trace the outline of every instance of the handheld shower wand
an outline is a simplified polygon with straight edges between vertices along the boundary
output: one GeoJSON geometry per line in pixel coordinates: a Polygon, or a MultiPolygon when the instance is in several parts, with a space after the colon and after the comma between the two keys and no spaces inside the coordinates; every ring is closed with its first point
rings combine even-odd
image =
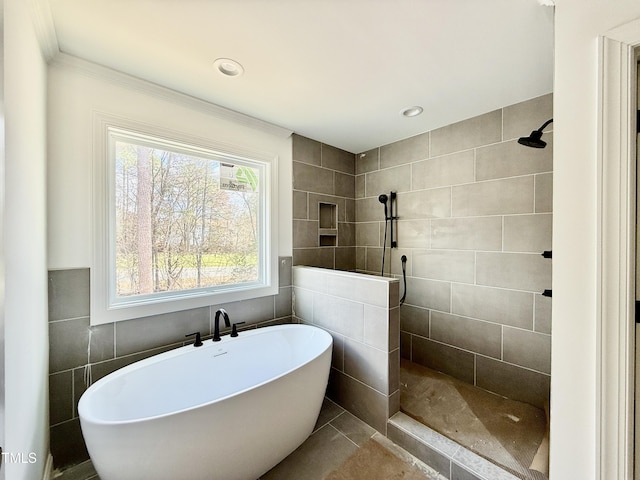
{"type": "Polygon", "coordinates": [[[379,194],[378,201],[383,204],[384,204],[384,210],[385,222],[388,218],[388,206],[387,208],[388,200],[388,196],[385,194],[381,194],[380,196],[379,194]]]}
{"type": "Polygon", "coordinates": [[[405,301],[407,292],[406,268],[407,257],[406,255],[402,255],[401,258],[402,273],[403,275],[404,291],[402,297],[400,298],[399,305],[403,305],[405,301]]]}

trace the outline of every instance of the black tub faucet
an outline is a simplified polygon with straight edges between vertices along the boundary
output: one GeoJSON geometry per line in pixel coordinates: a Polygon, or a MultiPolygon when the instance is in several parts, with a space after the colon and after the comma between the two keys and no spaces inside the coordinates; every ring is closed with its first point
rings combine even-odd
{"type": "Polygon", "coordinates": [[[214,321],[214,330],[213,341],[216,342],[221,340],[219,326],[220,315],[222,315],[227,328],[231,326],[229,317],[226,311],[221,308],[216,311],[214,321]]]}

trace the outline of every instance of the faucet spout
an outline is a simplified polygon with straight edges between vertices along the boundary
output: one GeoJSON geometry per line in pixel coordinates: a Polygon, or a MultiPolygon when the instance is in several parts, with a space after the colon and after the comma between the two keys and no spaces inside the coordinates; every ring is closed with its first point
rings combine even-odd
{"type": "Polygon", "coordinates": [[[226,328],[231,327],[229,317],[226,311],[221,308],[216,311],[214,321],[214,330],[213,341],[216,342],[221,340],[220,333],[219,324],[221,314],[224,320],[226,328]]]}

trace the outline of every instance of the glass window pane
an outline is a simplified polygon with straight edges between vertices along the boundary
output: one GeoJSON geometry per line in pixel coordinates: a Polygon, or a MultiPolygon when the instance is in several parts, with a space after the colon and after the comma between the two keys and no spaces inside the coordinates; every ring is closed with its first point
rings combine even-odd
{"type": "Polygon", "coordinates": [[[113,211],[115,226],[114,261],[116,298],[121,298],[159,293],[213,288],[228,285],[249,284],[260,280],[261,223],[260,218],[261,169],[249,162],[212,155],[199,155],[184,148],[172,148],[149,141],[136,141],[117,136],[113,144],[115,175],[115,207],[113,211]]]}

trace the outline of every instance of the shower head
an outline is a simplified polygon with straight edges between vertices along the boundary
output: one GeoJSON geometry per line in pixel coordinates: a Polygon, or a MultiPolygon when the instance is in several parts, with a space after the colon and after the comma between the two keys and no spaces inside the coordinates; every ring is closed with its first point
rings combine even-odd
{"type": "Polygon", "coordinates": [[[520,137],[517,142],[522,145],[534,148],[542,148],[546,147],[547,143],[541,139],[543,132],[544,128],[548,126],[554,119],[550,119],[543,124],[539,129],[531,132],[530,136],[526,137],[520,137]]]}
{"type": "Polygon", "coordinates": [[[547,143],[541,139],[542,132],[538,130],[532,131],[530,137],[520,137],[517,142],[522,145],[534,148],[542,148],[546,147],[547,143]]]}
{"type": "Polygon", "coordinates": [[[384,210],[385,220],[387,219],[388,215],[387,205],[388,201],[388,196],[385,194],[380,194],[378,198],[379,202],[384,204],[384,210]]]}

